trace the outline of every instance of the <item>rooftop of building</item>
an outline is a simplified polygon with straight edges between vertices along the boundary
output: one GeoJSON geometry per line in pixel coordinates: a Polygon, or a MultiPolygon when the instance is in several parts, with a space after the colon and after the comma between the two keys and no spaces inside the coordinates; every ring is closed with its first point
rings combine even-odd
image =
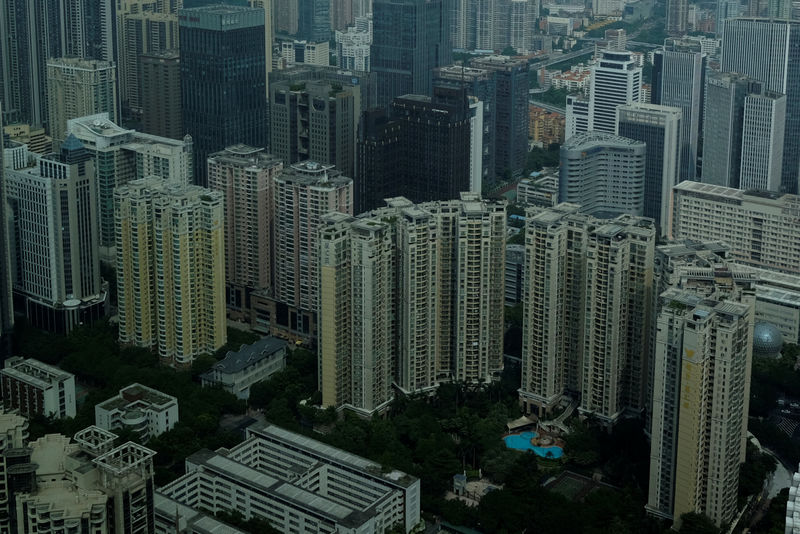
{"type": "Polygon", "coordinates": [[[380,465],[364,458],[333,447],[313,439],[287,430],[270,423],[257,423],[247,429],[248,436],[265,436],[288,444],[294,448],[305,451],[311,455],[322,458],[323,462],[343,465],[382,480],[393,485],[401,487],[408,487],[416,483],[418,479],[401,471],[393,470],[385,473],[380,465]]]}
{"type": "Polygon", "coordinates": [[[335,502],[319,494],[279,479],[227,457],[221,454],[205,449],[191,455],[186,461],[189,464],[200,466],[207,472],[216,472],[236,480],[241,484],[255,488],[258,492],[276,497],[301,508],[308,509],[321,516],[346,526],[357,527],[362,525],[369,520],[370,516],[360,511],[335,502]]]}
{"type": "Polygon", "coordinates": [[[334,188],[343,187],[352,183],[352,179],[348,177],[343,176],[340,171],[336,170],[334,165],[324,164],[309,160],[285,166],[282,174],[277,177],[279,181],[295,183],[302,185],[310,186],[334,188]]]}
{"type": "Polygon", "coordinates": [[[260,168],[271,168],[284,165],[282,160],[266,152],[265,149],[258,147],[253,147],[243,144],[236,144],[228,147],[221,151],[209,155],[208,159],[217,162],[225,163],[236,166],[260,168]]]}
{"type": "Polygon", "coordinates": [[[74,375],[62,370],[34,359],[25,359],[21,357],[13,357],[5,360],[5,366],[0,373],[4,374],[43,389],[64,380],[74,379],[74,375]]]}
{"type": "Polygon", "coordinates": [[[159,516],[173,519],[178,525],[178,527],[182,532],[185,527],[191,526],[191,531],[200,534],[247,534],[246,532],[233,527],[215,518],[215,517],[185,505],[157,491],[153,495],[153,501],[155,512],[159,516]]]}
{"type": "Polygon", "coordinates": [[[238,352],[228,351],[225,357],[213,365],[211,370],[203,374],[204,377],[213,375],[213,371],[229,374],[235,374],[265,359],[271,358],[281,351],[285,351],[288,342],[272,336],[267,336],[249,345],[242,344],[238,352]]]}
{"type": "Polygon", "coordinates": [[[598,146],[625,146],[632,147],[645,146],[644,142],[604,132],[585,132],[574,135],[561,146],[566,149],[576,150],[582,148],[598,146]]]}
{"type": "Polygon", "coordinates": [[[68,120],[68,129],[72,131],[72,126],[85,130],[91,134],[106,137],[110,137],[131,134],[135,131],[126,129],[119,126],[110,120],[108,112],[68,120]]]}
{"type": "Polygon", "coordinates": [[[123,410],[134,404],[138,409],[144,405],[153,409],[163,409],[177,403],[176,398],[138,383],[134,383],[120,390],[119,394],[104,401],[96,406],[109,411],[116,410],[123,410]]]}
{"type": "Polygon", "coordinates": [[[178,49],[165,49],[151,52],[140,55],[144,59],[152,58],[151,59],[180,59],[180,53],[178,49]]]}
{"type": "Polygon", "coordinates": [[[772,191],[754,190],[744,190],[687,180],[676,185],[673,189],[677,191],[684,191],[732,200],[740,203],[743,201],[767,201],[771,203],[782,203],[792,201],[796,202],[799,197],[786,193],[781,193],[772,191]]]}
{"type": "Polygon", "coordinates": [[[57,58],[49,58],[47,61],[48,66],[61,66],[68,67],[71,69],[86,70],[91,71],[116,68],[113,62],[95,59],[89,59],[74,57],[61,57],[57,58]]]}

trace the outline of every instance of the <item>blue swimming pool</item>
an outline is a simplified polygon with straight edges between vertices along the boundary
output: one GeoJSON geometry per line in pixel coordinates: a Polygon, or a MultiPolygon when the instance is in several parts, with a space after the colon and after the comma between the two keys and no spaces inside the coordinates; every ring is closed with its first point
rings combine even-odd
{"type": "Polygon", "coordinates": [[[555,446],[541,447],[532,445],[530,440],[538,436],[537,432],[528,431],[517,434],[508,435],[503,438],[507,447],[516,450],[531,450],[540,457],[558,459],[563,455],[563,451],[561,447],[555,446]]]}

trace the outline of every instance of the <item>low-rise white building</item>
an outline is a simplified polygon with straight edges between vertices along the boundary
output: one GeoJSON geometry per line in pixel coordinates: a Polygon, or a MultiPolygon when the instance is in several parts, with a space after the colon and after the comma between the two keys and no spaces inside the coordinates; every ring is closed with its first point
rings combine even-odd
{"type": "Polygon", "coordinates": [[[250,394],[250,388],[253,384],[268,379],[275,373],[285,368],[286,363],[287,345],[286,341],[274,337],[268,336],[250,345],[242,345],[238,352],[229,351],[224,358],[213,365],[210,370],[200,376],[203,387],[220,386],[240,399],[248,399],[250,394]]]}
{"type": "Polygon", "coordinates": [[[132,430],[144,441],[161,434],[173,428],[179,419],[178,402],[176,398],[140,384],[134,383],[120,390],[119,394],[95,406],[95,420],[98,427],[107,430],[113,430],[126,428],[132,430]]]}
{"type": "Polygon", "coordinates": [[[221,511],[241,513],[245,519],[256,518],[268,521],[281,532],[356,534],[380,534],[391,531],[408,533],[420,523],[420,480],[399,471],[384,472],[380,465],[304,436],[268,424],[248,428],[246,440],[232,449],[202,450],[186,459],[186,475],[158,490],[162,495],[196,510],[201,508],[213,513],[221,511]]]}
{"type": "Polygon", "coordinates": [[[75,378],[72,374],[33,359],[25,359],[21,357],[12,357],[5,361],[5,367],[0,372],[0,381],[2,392],[3,405],[6,410],[18,410],[21,415],[28,417],[36,415],[52,416],[56,418],[75,417],[76,411],[75,378]]]}

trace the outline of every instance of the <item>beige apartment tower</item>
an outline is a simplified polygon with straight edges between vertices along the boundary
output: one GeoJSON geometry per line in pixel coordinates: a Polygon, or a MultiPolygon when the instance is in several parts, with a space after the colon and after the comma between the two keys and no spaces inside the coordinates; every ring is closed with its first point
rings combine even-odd
{"type": "Polygon", "coordinates": [[[387,206],[352,219],[344,214],[329,214],[320,233],[320,282],[319,321],[320,381],[325,406],[345,406],[371,414],[382,409],[393,397],[392,385],[407,393],[433,390],[443,381],[457,380],[483,384],[498,376],[502,368],[505,244],[505,202],[481,200],[478,194],[462,193],[462,199],[416,204],[402,197],[387,199],[387,206]]]}
{"type": "Polygon", "coordinates": [[[249,315],[251,291],[270,288],[272,284],[272,184],[283,168],[283,162],[260,149],[244,145],[234,145],[208,157],[208,172],[209,188],[220,192],[224,200],[226,298],[229,314],[244,317],[249,315]]]}
{"type": "Polygon", "coordinates": [[[226,343],[224,210],[222,193],[197,186],[166,186],[160,179],[147,178],[133,181],[115,190],[116,243],[120,342],[157,348],[162,363],[180,368],[187,368],[197,356],[214,352],[226,343]]]}
{"type": "Polygon", "coordinates": [[[579,206],[565,203],[548,209],[530,208],[527,216],[523,319],[522,379],[520,401],[524,410],[542,415],[551,411],[565,395],[581,395],[580,413],[595,415],[602,423],[612,425],[627,412],[639,413],[644,407],[643,377],[647,372],[653,276],[653,258],[656,235],[655,225],[651,219],[627,215],[608,220],[597,219],[579,212],[579,206]]]}
{"type": "Polygon", "coordinates": [[[47,61],[47,73],[48,123],[50,136],[53,140],[53,146],[58,147],[66,138],[67,120],[105,112],[114,120],[118,118],[116,68],[112,62],[74,58],[54,58],[47,61]]]}

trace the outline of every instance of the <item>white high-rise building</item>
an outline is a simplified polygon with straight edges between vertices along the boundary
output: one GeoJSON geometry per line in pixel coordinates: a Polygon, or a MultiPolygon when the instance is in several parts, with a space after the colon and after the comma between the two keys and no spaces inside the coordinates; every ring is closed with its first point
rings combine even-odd
{"type": "Polygon", "coordinates": [[[17,170],[5,169],[5,186],[10,213],[9,238],[13,289],[25,302],[24,312],[30,321],[39,328],[66,333],[82,322],[94,320],[105,315],[106,291],[101,283],[99,257],[97,217],[97,191],[91,155],[74,136],[70,136],[63,144],[59,153],[32,160],[26,167],[17,170]]]}
{"type": "Polygon", "coordinates": [[[784,130],[786,114],[786,99],[785,95],[764,91],[747,95],[744,101],[739,189],[780,190],[784,143],[784,130]]]}
{"type": "Polygon", "coordinates": [[[365,17],[360,17],[356,19],[355,26],[348,27],[346,31],[336,30],[335,36],[338,64],[339,68],[365,72],[370,72],[370,46],[372,42],[372,19],[371,14],[365,17]]]}
{"type": "Polygon", "coordinates": [[[600,59],[592,66],[592,78],[590,90],[588,131],[604,132],[613,134],[617,133],[616,115],[618,106],[641,102],[642,68],[636,65],[631,52],[612,50],[603,50],[600,59]]]}

